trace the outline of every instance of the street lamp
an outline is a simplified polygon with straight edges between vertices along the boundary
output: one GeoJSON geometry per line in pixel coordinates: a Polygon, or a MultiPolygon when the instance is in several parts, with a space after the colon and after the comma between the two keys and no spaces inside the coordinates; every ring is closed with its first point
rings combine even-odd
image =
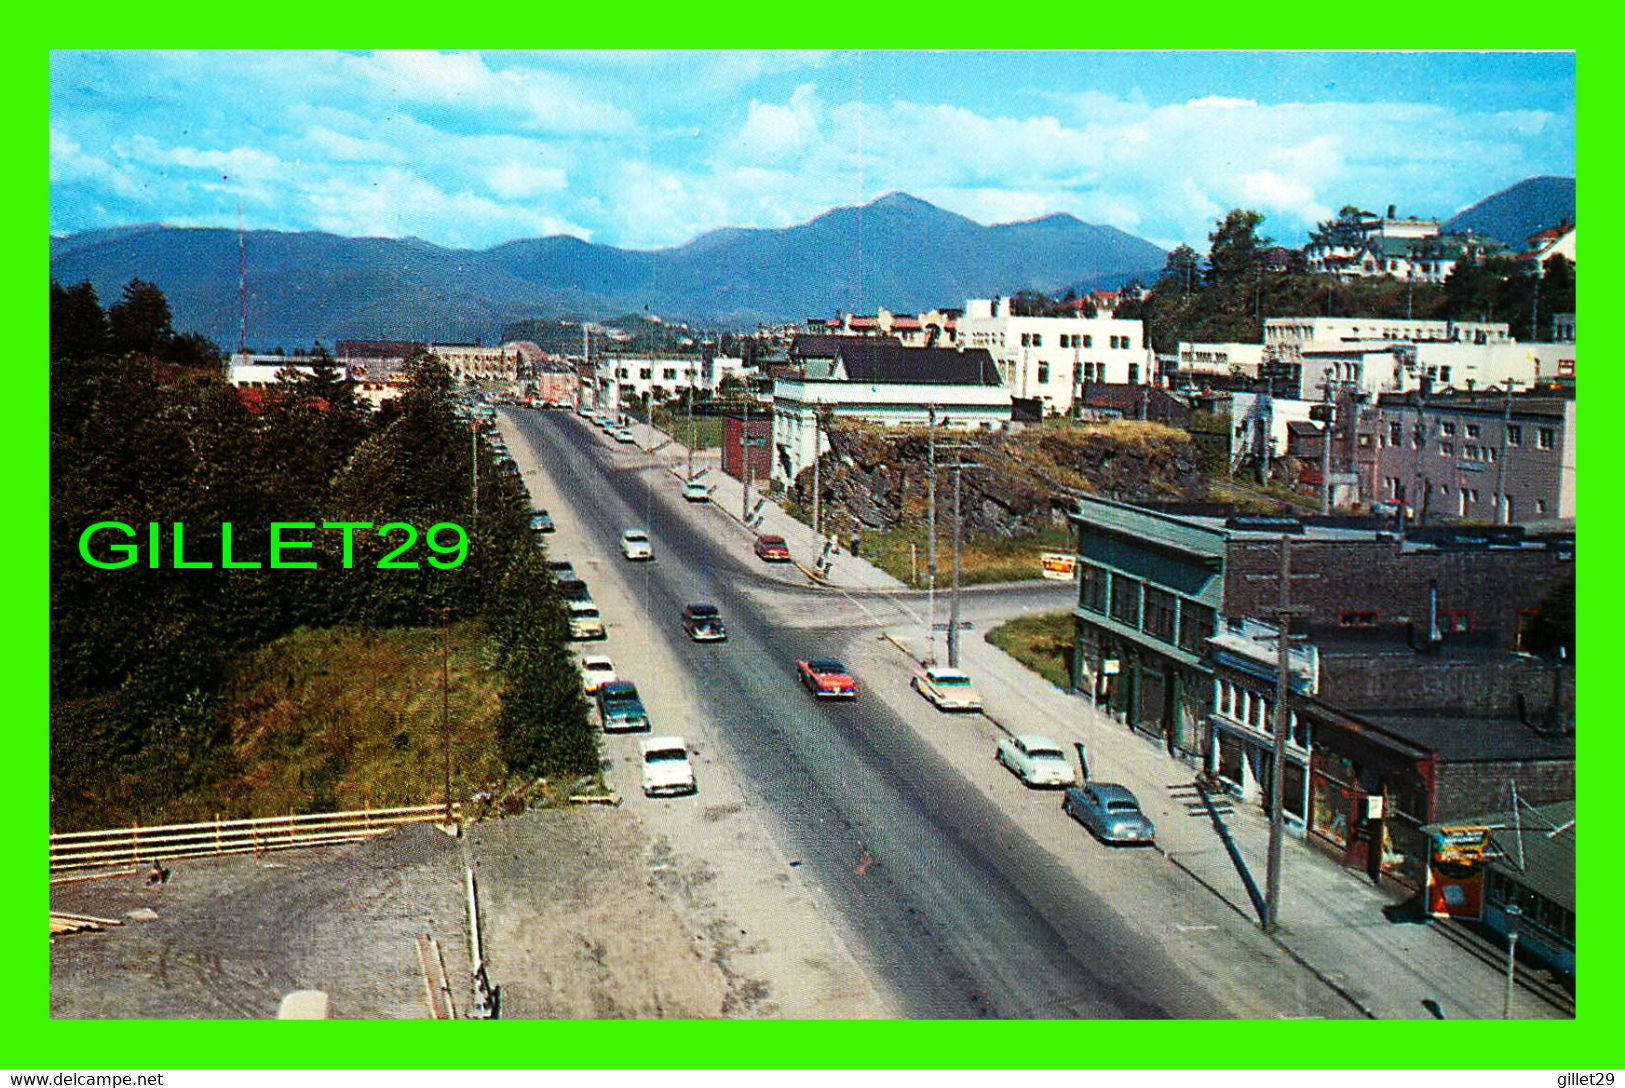
{"type": "Polygon", "coordinates": [[[1521,908],[1513,904],[1507,906],[1504,911],[1507,927],[1508,945],[1506,965],[1506,978],[1503,1014],[1503,1019],[1511,1019],[1515,976],[1515,958],[1519,932],[1519,924],[1522,913],[1521,908]]]}

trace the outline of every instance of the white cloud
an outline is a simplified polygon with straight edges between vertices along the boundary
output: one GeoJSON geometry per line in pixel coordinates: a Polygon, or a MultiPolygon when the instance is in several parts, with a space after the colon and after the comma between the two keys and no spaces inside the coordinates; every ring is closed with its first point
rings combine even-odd
{"type": "Polygon", "coordinates": [[[786,105],[753,101],[738,134],[736,145],[746,161],[774,161],[806,147],[818,138],[818,108],[812,84],[802,84],[795,89],[786,105]]]}
{"type": "Polygon", "coordinates": [[[492,192],[501,198],[516,199],[532,197],[561,190],[567,185],[567,177],[564,171],[555,167],[545,167],[523,162],[506,162],[491,168],[486,175],[487,182],[492,192]]]}
{"type": "Polygon", "coordinates": [[[609,102],[589,94],[574,81],[539,67],[492,69],[479,54],[409,51],[380,53],[350,59],[358,74],[391,97],[402,101],[516,117],[523,127],[539,131],[581,134],[617,134],[633,130],[637,125],[631,114],[609,102]]]}

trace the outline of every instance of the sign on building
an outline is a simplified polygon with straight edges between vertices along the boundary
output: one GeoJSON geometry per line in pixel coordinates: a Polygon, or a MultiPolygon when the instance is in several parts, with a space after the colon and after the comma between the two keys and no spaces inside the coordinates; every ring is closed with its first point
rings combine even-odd
{"type": "Polygon", "coordinates": [[[1069,581],[1073,579],[1075,572],[1076,557],[1072,554],[1060,553],[1043,553],[1041,557],[1041,571],[1043,578],[1062,581],[1069,581]]]}

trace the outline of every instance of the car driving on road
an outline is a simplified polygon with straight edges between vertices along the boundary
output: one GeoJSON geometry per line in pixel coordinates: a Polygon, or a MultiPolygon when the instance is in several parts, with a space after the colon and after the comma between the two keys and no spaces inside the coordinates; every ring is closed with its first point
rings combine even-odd
{"type": "Polygon", "coordinates": [[[630,680],[618,679],[602,684],[597,690],[597,701],[601,726],[606,733],[615,732],[647,731],[650,727],[646,711],[635,685],[630,680]]]}
{"type": "Polygon", "coordinates": [[[683,498],[690,502],[702,502],[709,501],[710,495],[709,489],[705,483],[699,480],[688,480],[683,487],[683,498]]]}
{"type": "Polygon", "coordinates": [[[818,698],[855,698],[857,693],[854,679],[841,662],[833,659],[811,659],[797,662],[798,674],[804,686],[818,698]]]}
{"type": "Polygon", "coordinates": [[[980,710],[983,706],[981,695],[972,685],[968,675],[957,669],[933,666],[926,668],[915,674],[911,681],[912,686],[929,701],[942,710],[980,710]]]}
{"type": "Polygon", "coordinates": [[[695,794],[697,786],[686,743],[681,736],[659,736],[646,739],[639,744],[642,764],[641,783],[645,796],[663,796],[695,794]]]}
{"type": "Polygon", "coordinates": [[[727,639],[727,629],[720,616],[717,606],[703,603],[695,603],[684,606],[682,624],[685,631],[693,641],[723,641],[727,639]]]}
{"type": "Polygon", "coordinates": [[[625,559],[639,561],[653,559],[652,544],[645,530],[639,529],[629,529],[622,533],[620,544],[621,550],[625,559]]]}
{"type": "Polygon", "coordinates": [[[1002,738],[997,742],[995,758],[1028,786],[1071,786],[1076,780],[1071,765],[1060,744],[1047,736],[1028,734],[1002,738]]]}
{"type": "Polygon", "coordinates": [[[1103,842],[1126,844],[1152,844],[1155,840],[1154,822],[1143,812],[1135,795],[1124,786],[1108,783],[1086,782],[1067,789],[1062,805],[1063,810],[1103,842]]]}
{"type": "Polygon", "coordinates": [[[791,556],[786,541],[782,536],[774,535],[763,535],[757,537],[754,547],[756,555],[764,561],[773,562],[790,562],[791,556]]]}

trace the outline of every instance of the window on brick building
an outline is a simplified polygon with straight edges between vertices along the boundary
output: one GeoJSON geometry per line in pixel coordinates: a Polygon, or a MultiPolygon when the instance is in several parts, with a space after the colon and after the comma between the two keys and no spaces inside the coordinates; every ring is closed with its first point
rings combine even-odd
{"type": "Polygon", "coordinates": [[[1388,426],[1388,445],[1392,447],[1397,447],[1401,445],[1403,440],[1402,433],[1402,424],[1397,421],[1391,421],[1388,426]]]}
{"type": "Polygon", "coordinates": [[[1542,427],[1538,431],[1538,448],[1542,450],[1552,450],[1555,446],[1555,429],[1542,427]]]}
{"type": "Polygon", "coordinates": [[[1472,614],[1470,610],[1441,610],[1439,617],[1439,623],[1441,632],[1449,634],[1463,634],[1472,631],[1472,614]]]}
{"type": "Polygon", "coordinates": [[[1506,437],[1507,445],[1513,447],[1521,446],[1522,436],[1522,429],[1521,425],[1513,424],[1508,424],[1506,431],[1506,437]]]}
{"type": "Polygon", "coordinates": [[[1364,610],[1357,611],[1345,611],[1340,614],[1339,623],[1340,627],[1377,627],[1379,615],[1376,611],[1364,610]]]}
{"type": "Polygon", "coordinates": [[[1204,651],[1205,640],[1213,634],[1216,621],[1216,612],[1210,607],[1200,605],[1188,600],[1182,600],[1180,607],[1180,625],[1178,645],[1184,651],[1197,655],[1204,651]]]}
{"type": "Polygon", "coordinates": [[[1466,437],[1475,439],[1480,437],[1480,426],[1476,424],[1466,424],[1466,437]]]}
{"type": "Polygon", "coordinates": [[[1457,428],[1455,423],[1446,421],[1440,424],[1441,433],[1448,436],[1455,436],[1457,428]]]}

